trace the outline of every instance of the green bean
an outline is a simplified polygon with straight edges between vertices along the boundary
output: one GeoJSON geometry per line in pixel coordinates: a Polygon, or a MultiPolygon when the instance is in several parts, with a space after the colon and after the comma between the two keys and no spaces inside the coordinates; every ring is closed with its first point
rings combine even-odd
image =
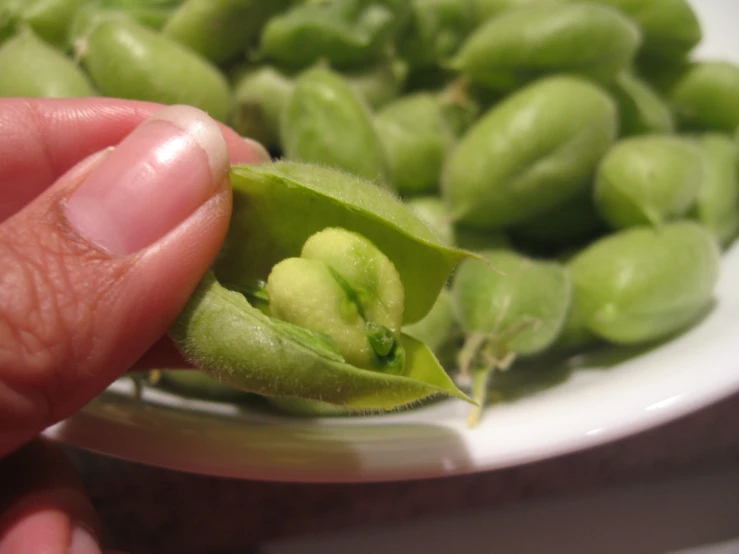
{"type": "Polygon", "coordinates": [[[554,207],[588,186],[600,160],[610,147],[616,134],[616,110],[613,101],[597,87],[581,79],[563,76],[543,79],[512,95],[486,113],[473,127],[452,152],[443,170],[441,184],[442,196],[448,204],[455,220],[465,226],[490,229],[501,228],[529,219],[554,207]]]}
{"type": "Polygon", "coordinates": [[[619,133],[621,137],[643,134],[668,134],[674,132],[675,128],[673,115],[666,101],[644,81],[627,72],[620,75],[609,89],[618,106],[620,119],[619,128],[619,133]]]}
{"type": "Polygon", "coordinates": [[[431,93],[417,93],[411,95],[407,95],[383,108],[377,115],[375,122],[378,134],[384,146],[390,170],[390,180],[400,195],[426,194],[435,192],[438,188],[442,166],[454,142],[454,137],[448,125],[441,105],[431,93]]]}
{"type": "Polygon", "coordinates": [[[287,159],[305,162],[319,163],[347,171],[358,176],[373,180],[380,185],[389,186],[385,153],[367,105],[350,87],[342,77],[329,69],[317,68],[302,73],[298,78],[281,118],[281,135],[282,145],[287,159]]]}
{"type": "Polygon", "coordinates": [[[217,68],[189,49],[130,19],[105,20],[93,26],[85,38],[79,44],[79,55],[92,80],[103,95],[124,98],[157,102],[165,104],[190,104],[207,112],[215,119],[225,121],[230,114],[232,102],[231,93],[227,81],[217,68]]]}
{"type": "Polygon", "coordinates": [[[677,82],[672,89],[670,96],[671,105],[676,114],[680,127],[688,129],[713,130],[734,133],[739,126],[739,103],[736,99],[739,95],[739,67],[732,63],[715,61],[694,64],[677,82]]]}
{"type": "Polygon", "coordinates": [[[39,97],[77,97],[96,96],[95,91],[84,72],[59,51],[43,41],[29,27],[20,27],[16,35],[0,45],[0,96],[39,97]]]}
{"type": "Polygon", "coordinates": [[[703,177],[691,215],[711,231],[722,246],[728,246],[736,236],[739,229],[739,157],[735,143],[730,136],[717,133],[708,133],[698,138],[705,160],[703,177]]]}
{"type": "Polygon", "coordinates": [[[473,0],[411,0],[413,11],[410,25],[401,36],[398,47],[399,53],[412,67],[419,67],[430,66],[452,57],[476,23],[473,0]]]}
{"type": "Polygon", "coordinates": [[[272,18],[265,28],[261,38],[260,55],[287,67],[304,68],[324,59],[334,66],[344,68],[363,66],[386,55],[393,41],[397,23],[393,7],[381,1],[363,0],[337,0],[329,3],[306,3],[297,5],[285,13],[272,18]]]}
{"type": "Polygon", "coordinates": [[[451,290],[457,317],[467,337],[458,359],[462,374],[471,374],[473,395],[479,406],[471,411],[469,423],[475,426],[485,400],[489,376],[495,369],[507,371],[516,355],[533,355],[541,352],[553,344],[564,325],[571,301],[571,280],[564,267],[554,262],[536,261],[507,250],[493,250],[482,253],[491,266],[480,260],[465,260],[458,266],[451,290]]]}
{"type": "Polygon", "coordinates": [[[640,43],[640,31],[629,19],[612,9],[596,5],[572,4],[552,4],[527,7],[505,13],[486,22],[471,35],[451,62],[451,66],[474,81],[496,90],[511,91],[542,76],[558,72],[572,73],[608,82],[631,64],[640,43]]]}
{"type": "Polygon", "coordinates": [[[234,100],[235,106],[231,126],[242,135],[255,139],[273,152],[280,148],[280,118],[294,88],[294,83],[291,77],[270,66],[261,66],[244,71],[238,78],[234,85],[234,100]]]}
{"type": "Polygon", "coordinates": [[[719,272],[719,252],[717,244],[708,231],[699,224],[687,220],[664,224],[658,228],[636,227],[617,232],[594,243],[572,259],[569,265],[573,278],[576,302],[580,304],[590,331],[603,339],[616,344],[637,344],[663,339],[693,324],[710,306],[719,272]]]}
{"type": "MultiPolygon", "coordinates": [[[[211,374],[245,390],[272,397],[286,396],[326,402],[356,410],[384,410],[397,408],[437,393],[466,398],[453,384],[427,346],[401,333],[398,343],[405,356],[400,373],[364,369],[348,364],[337,348],[335,338],[269,316],[252,306],[240,291],[254,289],[255,283],[266,280],[274,267],[285,260],[299,256],[307,239],[328,227],[340,227],[367,239],[396,267],[405,291],[402,325],[418,322],[431,310],[453,266],[471,254],[445,247],[436,241],[432,233],[397,200],[370,183],[325,167],[283,162],[270,165],[233,167],[234,210],[228,236],[213,271],[206,276],[169,333],[189,360],[211,374]]],[[[298,296],[294,301],[301,305],[312,302],[308,296],[298,296]]],[[[357,292],[355,278],[348,276],[349,288],[357,292]]]]}
{"type": "Polygon", "coordinates": [[[615,229],[638,225],[656,225],[685,215],[695,201],[703,176],[703,159],[700,149],[688,139],[664,135],[654,135],[629,138],[619,141],[606,156],[599,167],[594,194],[597,208],[604,220],[615,229]]]}
{"type": "Polygon", "coordinates": [[[249,47],[256,45],[263,28],[269,19],[289,7],[294,0],[185,0],[171,16],[162,30],[164,35],[187,46],[217,64],[227,63],[244,56],[249,47]]]}

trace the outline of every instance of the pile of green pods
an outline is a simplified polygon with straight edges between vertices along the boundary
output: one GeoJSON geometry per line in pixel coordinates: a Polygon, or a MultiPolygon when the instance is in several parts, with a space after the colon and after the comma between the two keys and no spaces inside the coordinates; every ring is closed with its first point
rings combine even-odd
{"type": "Polygon", "coordinates": [[[692,54],[702,38],[702,28],[688,0],[2,0],[0,4],[0,96],[53,97],[106,96],[195,106],[266,146],[276,159],[271,165],[233,167],[234,213],[222,252],[169,332],[187,358],[204,372],[165,371],[157,386],[231,402],[259,401],[284,415],[331,416],[410,409],[439,394],[471,402],[470,424],[475,426],[501,375],[523,363],[600,348],[645,345],[669,339],[693,326],[713,305],[721,255],[739,233],[739,66],[722,59],[698,61],[692,54]]]}

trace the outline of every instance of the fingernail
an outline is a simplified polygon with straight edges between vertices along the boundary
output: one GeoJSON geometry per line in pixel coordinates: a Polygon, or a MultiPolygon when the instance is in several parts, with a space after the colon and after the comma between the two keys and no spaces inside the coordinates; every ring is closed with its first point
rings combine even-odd
{"type": "Polygon", "coordinates": [[[69,548],[68,550],[68,554],[101,554],[101,550],[97,542],[91,532],[83,526],[77,526],[72,529],[69,548]]]}
{"type": "Polygon", "coordinates": [[[266,148],[259,142],[249,138],[244,138],[244,140],[247,144],[248,147],[252,150],[254,158],[253,160],[246,160],[245,163],[259,164],[260,163],[267,163],[271,161],[271,156],[266,148]]]}
{"type": "Polygon", "coordinates": [[[126,256],[151,245],[175,228],[225,185],[229,167],[229,161],[226,143],[217,123],[200,110],[187,106],[172,106],[158,112],[129,135],[92,171],[67,200],[65,211],[70,224],[87,239],[116,256],[126,256]]]}

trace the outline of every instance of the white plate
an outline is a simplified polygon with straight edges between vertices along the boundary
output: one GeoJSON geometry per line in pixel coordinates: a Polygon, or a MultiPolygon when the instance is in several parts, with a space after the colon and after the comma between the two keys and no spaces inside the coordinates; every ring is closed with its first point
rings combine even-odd
{"type": "MultiPolygon", "coordinates": [[[[671,342],[609,368],[592,367],[575,371],[562,383],[512,402],[488,408],[479,427],[471,431],[465,424],[467,406],[460,401],[445,401],[406,413],[365,418],[309,420],[276,417],[212,403],[187,400],[155,390],[146,390],[143,403],[132,400],[126,383],[121,381],[75,416],[47,430],[47,435],[63,442],[126,459],[181,470],[216,475],[267,480],[308,481],[373,481],[434,477],[493,469],[538,460],[597,445],[653,427],[712,403],[739,390],[739,244],[726,253],[717,294],[717,307],[701,324],[671,342]]],[[[695,5],[707,36],[699,50],[700,57],[721,57],[739,62],[739,39],[734,26],[739,19],[739,3],[734,0],[696,0],[695,5]]]]}

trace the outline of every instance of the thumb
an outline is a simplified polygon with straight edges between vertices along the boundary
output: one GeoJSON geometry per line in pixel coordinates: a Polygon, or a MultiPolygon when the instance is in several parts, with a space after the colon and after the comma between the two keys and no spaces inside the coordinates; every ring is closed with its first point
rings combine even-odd
{"type": "Polygon", "coordinates": [[[78,410],[125,371],[163,335],[213,261],[227,231],[231,207],[228,148],[218,125],[203,112],[183,105],[163,109],[133,131],[116,147],[96,154],[77,165],[27,207],[0,225],[0,456],[29,440],[41,430],[78,410]]]}

